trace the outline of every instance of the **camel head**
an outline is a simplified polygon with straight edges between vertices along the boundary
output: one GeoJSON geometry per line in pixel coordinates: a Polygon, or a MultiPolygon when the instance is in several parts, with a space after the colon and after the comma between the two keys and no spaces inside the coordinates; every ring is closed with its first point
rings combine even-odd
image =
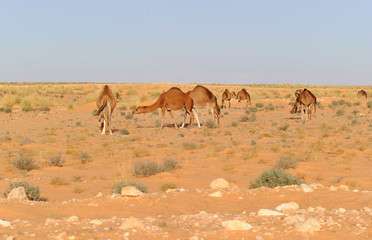
{"type": "Polygon", "coordinates": [[[296,89],[295,95],[297,99],[300,97],[303,92],[303,90],[299,89],[297,91],[296,89]]]}
{"type": "Polygon", "coordinates": [[[144,111],[147,109],[143,106],[139,106],[134,110],[133,109],[132,114],[136,114],[147,113],[147,111],[144,111]]]}
{"type": "Polygon", "coordinates": [[[232,97],[236,99],[237,99],[237,94],[235,92],[231,92],[232,97]]]}

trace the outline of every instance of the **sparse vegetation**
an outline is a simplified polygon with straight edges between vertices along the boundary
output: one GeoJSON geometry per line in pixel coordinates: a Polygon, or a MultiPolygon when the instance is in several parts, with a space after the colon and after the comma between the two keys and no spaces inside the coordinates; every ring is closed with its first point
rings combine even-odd
{"type": "Polygon", "coordinates": [[[180,168],[180,167],[177,162],[172,159],[164,159],[163,163],[161,164],[156,163],[158,162],[149,161],[139,160],[134,163],[133,169],[132,171],[134,176],[148,177],[149,176],[157,174],[162,172],[169,171],[180,168]]]}
{"type": "Polygon", "coordinates": [[[292,168],[297,168],[298,162],[290,156],[280,156],[280,158],[276,164],[275,163],[275,168],[278,169],[282,169],[284,170],[292,168]]]}
{"type": "Polygon", "coordinates": [[[266,170],[250,184],[250,188],[255,188],[264,187],[273,188],[278,186],[295,185],[299,185],[304,182],[299,178],[288,173],[281,169],[268,169],[270,170],[266,170]]]}
{"type": "Polygon", "coordinates": [[[19,156],[16,158],[11,162],[14,167],[20,170],[30,171],[34,169],[37,169],[37,166],[35,162],[32,157],[26,156],[25,155],[23,152],[19,152],[19,156]]]}
{"type": "Polygon", "coordinates": [[[129,135],[130,134],[128,130],[124,128],[123,129],[119,129],[121,130],[119,131],[121,135],[129,135]]]}
{"type": "Polygon", "coordinates": [[[63,167],[64,162],[64,158],[63,160],[61,154],[58,154],[50,157],[49,158],[49,166],[52,166],[63,167]]]}
{"type": "Polygon", "coordinates": [[[184,142],[183,145],[184,149],[189,150],[197,149],[195,148],[197,147],[195,143],[191,142],[184,142]]]}
{"type": "Polygon", "coordinates": [[[64,185],[68,185],[68,183],[64,178],[60,177],[56,177],[58,176],[54,177],[50,180],[50,184],[53,185],[60,186],[64,185]]]}
{"type": "Polygon", "coordinates": [[[121,194],[121,190],[123,187],[132,186],[136,187],[139,190],[144,193],[147,193],[148,191],[147,187],[141,183],[130,181],[128,182],[124,181],[120,181],[120,182],[113,184],[112,188],[112,192],[114,193],[121,194]]]}
{"type": "Polygon", "coordinates": [[[164,192],[168,190],[169,189],[176,189],[177,187],[177,185],[172,183],[164,183],[166,184],[162,184],[160,187],[160,190],[164,192]]]}
{"type": "Polygon", "coordinates": [[[205,123],[204,125],[211,129],[216,128],[217,127],[215,121],[212,119],[208,119],[205,123]]]}

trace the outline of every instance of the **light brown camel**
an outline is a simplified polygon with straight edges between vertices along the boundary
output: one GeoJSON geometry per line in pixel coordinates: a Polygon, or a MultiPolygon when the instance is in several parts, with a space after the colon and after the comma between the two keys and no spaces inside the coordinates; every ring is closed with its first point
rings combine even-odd
{"type": "MultiPolygon", "coordinates": [[[[99,129],[102,135],[103,134],[112,134],[111,125],[111,120],[112,114],[116,106],[116,100],[114,95],[108,85],[105,85],[100,94],[96,102],[97,107],[99,108],[96,114],[96,116],[101,115],[99,120],[98,121],[99,129]]],[[[121,98],[119,93],[116,93],[116,96],[121,98]]]]}
{"type": "Polygon", "coordinates": [[[234,98],[238,100],[239,104],[242,100],[245,101],[246,101],[246,108],[248,108],[248,105],[251,105],[251,102],[249,93],[243,88],[243,89],[238,92],[238,94],[235,94],[234,98]]]}
{"type": "Polygon", "coordinates": [[[363,97],[363,95],[366,99],[367,97],[367,92],[363,90],[359,90],[361,91],[358,91],[357,95],[363,97]]]}
{"type": "Polygon", "coordinates": [[[225,89],[225,90],[222,95],[222,101],[221,108],[225,107],[224,106],[225,101],[228,101],[229,103],[229,109],[231,106],[231,99],[235,96],[236,96],[235,92],[230,93],[228,89],[225,89]]]}
{"type": "Polygon", "coordinates": [[[314,114],[316,111],[316,99],[315,95],[310,92],[309,90],[305,89],[303,90],[299,89],[295,91],[296,100],[293,109],[290,111],[292,114],[297,112],[298,105],[300,105],[301,109],[301,117],[303,121],[304,119],[304,113],[306,114],[307,112],[306,119],[306,120],[310,120],[311,119],[312,109],[314,109],[314,114]]]}
{"type": "MultiPolygon", "coordinates": [[[[194,108],[199,109],[205,108],[208,104],[208,106],[215,120],[216,118],[219,125],[220,121],[220,109],[217,102],[217,98],[215,96],[210,90],[203,86],[199,85],[198,85],[192,90],[187,92],[188,95],[193,99],[194,107],[194,108]]],[[[185,124],[186,116],[188,115],[185,115],[185,119],[183,125],[185,124]]],[[[195,115],[197,115],[196,112],[195,115]]]]}
{"type": "MultiPolygon", "coordinates": [[[[194,120],[194,116],[193,112],[195,112],[193,108],[194,106],[192,98],[188,95],[180,90],[179,88],[173,87],[167,91],[162,93],[154,104],[147,106],[138,106],[133,112],[133,114],[137,114],[146,113],[152,112],[161,107],[162,113],[161,124],[161,128],[163,128],[163,122],[166,110],[168,112],[172,119],[176,129],[177,129],[177,125],[172,114],[172,110],[179,110],[185,107],[186,113],[184,114],[189,114],[191,119],[190,120],[190,126],[194,120]]],[[[197,119],[199,127],[200,127],[199,121],[197,119]]]]}

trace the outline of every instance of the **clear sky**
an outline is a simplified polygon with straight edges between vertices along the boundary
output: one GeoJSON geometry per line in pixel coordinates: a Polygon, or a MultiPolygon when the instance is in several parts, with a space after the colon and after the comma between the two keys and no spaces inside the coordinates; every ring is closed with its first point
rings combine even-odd
{"type": "Polygon", "coordinates": [[[35,82],[98,82],[145,83],[150,82],[239,84],[265,84],[280,83],[330,85],[372,85],[372,1],[353,0],[314,0],[308,1],[250,0],[151,0],[115,1],[75,0],[52,1],[6,0],[0,2],[0,82],[10,81],[35,82]]]}

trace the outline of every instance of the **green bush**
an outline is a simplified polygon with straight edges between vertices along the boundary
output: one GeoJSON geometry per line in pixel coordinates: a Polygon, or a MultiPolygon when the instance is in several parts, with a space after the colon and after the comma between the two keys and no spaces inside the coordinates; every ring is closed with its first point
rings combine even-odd
{"type": "Polygon", "coordinates": [[[12,112],[12,108],[10,107],[5,107],[4,110],[5,113],[11,113],[12,112]]]}
{"type": "Polygon", "coordinates": [[[4,193],[4,195],[6,198],[11,191],[11,190],[15,188],[21,187],[23,186],[25,190],[25,192],[29,200],[36,201],[40,199],[40,194],[39,187],[32,185],[26,182],[12,182],[8,187],[8,188],[4,193]]]}
{"type": "Polygon", "coordinates": [[[49,166],[52,166],[63,167],[64,161],[61,156],[61,154],[57,154],[59,155],[56,155],[49,157],[49,166]]]}
{"type": "Polygon", "coordinates": [[[280,158],[275,165],[275,168],[278,169],[282,169],[284,170],[292,168],[294,169],[297,168],[298,162],[290,156],[281,156],[280,158]]]}
{"type": "Polygon", "coordinates": [[[22,151],[21,153],[20,151],[18,158],[13,159],[13,160],[11,163],[14,167],[20,170],[24,170],[29,171],[35,169],[37,169],[37,166],[32,157],[25,156],[22,151]]]}
{"type": "Polygon", "coordinates": [[[290,174],[281,169],[270,169],[264,171],[261,176],[257,177],[254,182],[251,182],[250,187],[251,188],[255,188],[264,187],[273,188],[278,186],[295,185],[299,185],[304,182],[301,179],[290,174]]]}
{"type": "Polygon", "coordinates": [[[181,167],[175,160],[168,158],[163,160],[163,167],[162,165],[163,171],[171,171],[175,169],[181,168],[181,167]]]}
{"type": "Polygon", "coordinates": [[[69,109],[67,110],[71,110],[75,108],[74,107],[73,104],[69,104],[67,108],[69,109]]]}
{"type": "Polygon", "coordinates": [[[164,159],[163,163],[161,164],[156,163],[158,162],[146,161],[140,160],[135,162],[132,171],[134,176],[149,177],[147,176],[155,175],[159,173],[167,171],[171,171],[180,167],[176,161],[172,159],[164,159]]]}
{"type": "Polygon", "coordinates": [[[112,188],[112,192],[115,193],[121,194],[121,190],[123,187],[132,186],[136,187],[139,190],[144,193],[147,193],[148,191],[147,187],[140,183],[129,181],[131,182],[127,182],[121,181],[120,182],[113,184],[112,188]]]}

